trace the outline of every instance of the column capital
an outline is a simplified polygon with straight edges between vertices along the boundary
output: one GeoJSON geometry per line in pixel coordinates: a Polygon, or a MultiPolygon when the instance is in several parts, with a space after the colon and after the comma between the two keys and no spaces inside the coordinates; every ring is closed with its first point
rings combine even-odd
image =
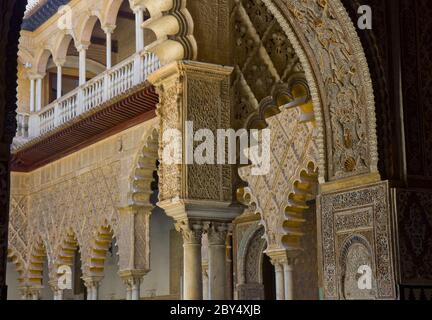
{"type": "Polygon", "coordinates": [[[203,222],[199,221],[195,221],[183,220],[184,221],[180,221],[175,224],[176,230],[182,234],[184,241],[185,244],[188,244],[201,245],[202,241],[202,236],[204,232],[205,226],[203,222]]]}
{"type": "Polygon", "coordinates": [[[56,58],[58,59],[54,59],[54,62],[57,67],[63,67],[66,61],[66,59],[64,58],[56,58]]]}
{"type": "Polygon", "coordinates": [[[120,277],[125,283],[126,284],[133,282],[139,281],[148,273],[144,270],[122,270],[118,272],[118,273],[120,277]]]}
{"type": "Polygon", "coordinates": [[[230,224],[226,223],[214,222],[209,222],[206,227],[206,229],[208,236],[208,241],[210,246],[213,245],[221,245],[225,246],[226,244],[226,240],[228,233],[230,229],[230,224]]]}
{"type": "Polygon", "coordinates": [[[108,24],[102,27],[103,31],[107,34],[112,34],[116,28],[118,26],[114,25],[108,24]]]}
{"type": "Polygon", "coordinates": [[[85,51],[87,51],[90,45],[90,42],[82,42],[84,43],[80,43],[76,45],[76,48],[78,52],[85,51]]]}
{"type": "Polygon", "coordinates": [[[103,279],[103,277],[101,276],[90,276],[86,277],[83,277],[82,280],[83,280],[86,287],[89,288],[98,288],[100,284],[100,283],[103,279]]]}
{"type": "Polygon", "coordinates": [[[29,74],[29,80],[42,80],[46,75],[46,73],[42,74],[41,74],[31,73],[33,74],[29,74]]]}
{"type": "Polygon", "coordinates": [[[296,259],[301,252],[301,250],[276,250],[274,251],[268,251],[264,252],[270,257],[271,262],[275,267],[279,265],[283,267],[284,264],[292,265],[296,263],[296,259]]]}

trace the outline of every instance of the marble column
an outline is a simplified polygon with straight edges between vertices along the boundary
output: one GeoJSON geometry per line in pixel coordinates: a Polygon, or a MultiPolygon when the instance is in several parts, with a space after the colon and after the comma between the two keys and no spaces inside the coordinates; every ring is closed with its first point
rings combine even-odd
{"type": "Polygon", "coordinates": [[[209,266],[209,300],[225,300],[226,284],[226,240],[228,229],[227,224],[211,223],[208,230],[209,266]]]}
{"type": "Polygon", "coordinates": [[[284,275],[284,284],[285,290],[284,292],[285,296],[285,300],[293,300],[294,298],[293,276],[293,265],[291,260],[286,260],[288,261],[284,261],[283,265],[284,275]]]}
{"type": "Polygon", "coordinates": [[[106,35],[106,69],[108,70],[112,68],[112,35],[116,27],[117,26],[106,25],[103,29],[106,35]]]}
{"type": "Polygon", "coordinates": [[[209,300],[209,286],[208,267],[208,263],[206,262],[202,264],[203,290],[203,300],[209,300]]]}
{"type": "Polygon", "coordinates": [[[79,53],[79,84],[80,86],[85,84],[86,82],[86,75],[87,71],[86,64],[86,59],[87,59],[86,55],[88,47],[88,45],[79,45],[77,48],[77,49],[79,53]]]}
{"type": "Polygon", "coordinates": [[[203,225],[200,223],[177,223],[176,226],[177,230],[181,232],[183,237],[184,259],[184,273],[183,277],[184,281],[184,295],[183,293],[184,300],[203,300],[202,264],[202,260],[201,249],[202,243],[203,225]]]}
{"type": "Polygon", "coordinates": [[[135,12],[136,32],[135,31],[136,41],[136,51],[137,53],[141,52],[144,48],[144,31],[142,27],[142,25],[144,21],[144,10],[141,8],[136,8],[134,12],[135,12]]]}
{"type": "Polygon", "coordinates": [[[56,98],[59,99],[62,97],[62,78],[63,66],[64,62],[56,62],[57,68],[57,94],[56,98]]]}
{"type": "Polygon", "coordinates": [[[45,76],[39,75],[36,79],[36,96],[35,101],[36,105],[35,107],[35,111],[38,112],[42,110],[42,94],[43,96],[42,87],[42,81],[44,77],[45,76]]]}
{"type": "Polygon", "coordinates": [[[36,80],[34,78],[30,78],[30,111],[31,113],[36,111],[35,102],[35,92],[36,80]]]}
{"type": "Polygon", "coordinates": [[[274,263],[275,270],[276,290],[276,299],[279,300],[284,300],[285,298],[285,293],[284,284],[285,286],[284,279],[284,274],[283,265],[279,263],[274,263]]]}

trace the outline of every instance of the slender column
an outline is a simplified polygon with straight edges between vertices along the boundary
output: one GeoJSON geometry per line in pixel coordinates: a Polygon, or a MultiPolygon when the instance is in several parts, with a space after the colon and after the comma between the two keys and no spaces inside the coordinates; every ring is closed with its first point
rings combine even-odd
{"type": "Polygon", "coordinates": [[[203,296],[202,269],[202,258],[201,251],[203,227],[201,223],[189,223],[177,223],[176,228],[181,232],[183,237],[184,257],[184,300],[202,300],[203,296]]]}
{"type": "Polygon", "coordinates": [[[57,99],[60,99],[62,96],[62,64],[58,63],[57,66],[57,99]]]}
{"type": "Polygon", "coordinates": [[[203,284],[203,300],[209,300],[209,286],[208,267],[208,263],[203,263],[202,266],[203,284]]]}
{"type": "Polygon", "coordinates": [[[108,70],[112,68],[112,34],[114,31],[116,26],[106,25],[103,29],[106,35],[106,69],[108,70]]]}
{"type": "Polygon", "coordinates": [[[42,110],[42,84],[43,76],[38,76],[36,79],[36,112],[38,112],[42,110]]]}
{"type": "Polygon", "coordinates": [[[293,276],[293,268],[292,261],[288,260],[286,262],[285,260],[283,264],[284,276],[285,296],[285,300],[292,300],[294,299],[293,276]]]}
{"type": "Polygon", "coordinates": [[[126,293],[126,300],[131,301],[132,299],[132,288],[128,285],[127,284],[126,293]]]}
{"type": "Polygon", "coordinates": [[[276,299],[279,300],[284,300],[284,279],[283,266],[279,263],[274,263],[276,279],[276,299]]]}
{"type": "Polygon", "coordinates": [[[226,284],[226,240],[228,229],[227,224],[212,223],[208,230],[209,252],[209,300],[225,300],[226,284]]]}
{"type": "Polygon", "coordinates": [[[87,73],[86,64],[86,54],[88,47],[88,45],[79,45],[77,48],[77,49],[79,53],[79,84],[80,86],[85,84],[86,82],[86,71],[87,73]]]}
{"type": "Polygon", "coordinates": [[[141,52],[144,48],[144,31],[142,27],[142,25],[144,21],[144,10],[141,8],[136,8],[134,12],[135,14],[136,26],[136,30],[135,34],[136,38],[136,51],[137,53],[141,52]]]}
{"type": "Polygon", "coordinates": [[[35,104],[35,80],[36,79],[32,78],[30,80],[30,112],[34,112],[36,111],[35,104]]]}

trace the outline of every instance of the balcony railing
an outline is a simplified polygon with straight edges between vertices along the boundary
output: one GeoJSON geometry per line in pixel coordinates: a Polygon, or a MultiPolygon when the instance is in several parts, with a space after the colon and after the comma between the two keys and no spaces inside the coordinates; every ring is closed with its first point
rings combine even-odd
{"type": "Polygon", "coordinates": [[[147,52],[143,52],[140,54],[136,54],[110,69],[105,71],[86,83],[45,107],[40,112],[29,115],[23,114],[18,114],[18,132],[17,137],[21,137],[20,141],[24,140],[28,141],[50,132],[65,124],[81,115],[122,94],[147,80],[148,76],[161,67],[160,61],[155,54],[147,52]]]}

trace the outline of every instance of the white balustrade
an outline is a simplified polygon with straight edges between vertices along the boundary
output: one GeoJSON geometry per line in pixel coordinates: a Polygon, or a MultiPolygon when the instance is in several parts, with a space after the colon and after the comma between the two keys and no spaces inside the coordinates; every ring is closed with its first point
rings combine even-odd
{"type": "Polygon", "coordinates": [[[147,52],[143,52],[140,54],[135,54],[119,64],[97,76],[83,85],[79,87],[42,109],[39,113],[33,114],[25,120],[27,124],[30,139],[48,133],[70,121],[82,114],[90,111],[96,108],[102,104],[126,92],[135,86],[146,81],[149,75],[161,67],[160,61],[155,54],[147,52]]]}

